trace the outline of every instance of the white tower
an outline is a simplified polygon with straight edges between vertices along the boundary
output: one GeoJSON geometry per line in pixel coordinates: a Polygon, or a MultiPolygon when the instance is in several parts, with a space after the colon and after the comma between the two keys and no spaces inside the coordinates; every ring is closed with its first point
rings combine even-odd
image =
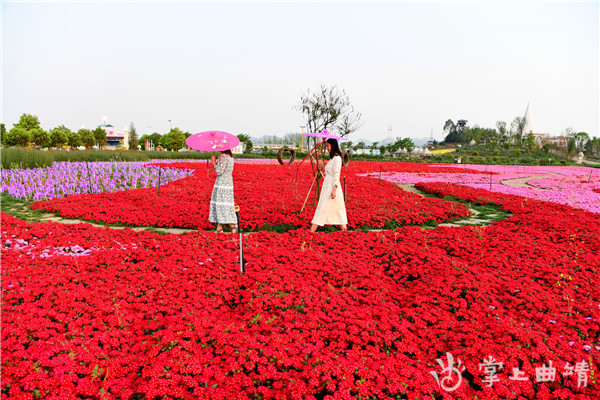
{"type": "Polygon", "coordinates": [[[130,132],[129,131],[129,127],[126,126],[124,129],[123,136],[124,136],[123,141],[123,146],[125,149],[129,150],[129,136],[130,132]]]}
{"type": "Polygon", "coordinates": [[[533,133],[537,133],[536,127],[535,126],[531,109],[530,103],[528,103],[528,104],[524,118],[524,120],[523,135],[527,135],[531,132],[533,133]]]}

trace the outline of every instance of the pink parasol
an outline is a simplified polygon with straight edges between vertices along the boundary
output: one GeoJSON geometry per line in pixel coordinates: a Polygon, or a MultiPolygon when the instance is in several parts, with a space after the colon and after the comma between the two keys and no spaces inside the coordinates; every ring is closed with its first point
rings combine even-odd
{"type": "Polygon", "coordinates": [[[349,139],[342,138],[342,137],[331,134],[326,130],[322,131],[324,132],[310,133],[301,133],[301,135],[316,137],[327,139],[332,138],[330,139],[335,139],[345,141],[349,139]]]}
{"type": "Polygon", "coordinates": [[[186,141],[187,146],[194,149],[208,152],[223,151],[232,149],[238,145],[241,141],[235,135],[221,131],[207,131],[205,132],[197,133],[187,138],[186,141]]]}

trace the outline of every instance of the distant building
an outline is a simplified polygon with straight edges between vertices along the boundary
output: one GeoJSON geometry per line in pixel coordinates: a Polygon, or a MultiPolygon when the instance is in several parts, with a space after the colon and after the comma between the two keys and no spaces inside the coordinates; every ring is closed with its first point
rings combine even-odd
{"type": "Polygon", "coordinates": [[[540,146],[544,144],[546,138],[549,137],[549,134],[538,131],[535,125],[534,121],[531,107],[530,103],[528,103],[525,114],[523,118],[524,120],[523,131],[523,137],[527,137],[531,132],[535,139],[536,145],[540,146]]]}
{"type": "Polygon", "coordinates": [[[242,154],[244,149],[244,143],[242,142],[240,142],[237,146],[232,149],[231,150],[233,154],[242,154]]]}
{"type": "Polygon", "coordinates": [[[530,103],[528,103],[524,118],[523,137],[527,137],[531,132],[535,139],[536,144],[540,147],[546,144],[553,145],[559,147],[566,147],[568,142],[569,138],[565,136],[552,136],[548,133],[538,131],[534,122],[533,115],[530,103]]]}
{"type": "Polygon", "coordinates": [[[110,150],[116,150],[121,147],[127,150],[129,149],[129,131],[127,127],[125,127],[123,132],[117,132],[111,124],[106,124],[102,127],[106,133],[106,145],[102,146],[103,149],[110,150]]]}
{"type": "MultiPolygon", "coordinates": [[[[272,144],[266,143],[264,144],[259,144],[253,145],[253,147],[252,152],[261,153],[264,149],[266,146],[267,151],[273,152],[277,153],[281,147],[287,146],[283,144],[272,144]]],[[[293,146],[287,145],[288,149],[289,148],[296,148],[293,146]]]]}

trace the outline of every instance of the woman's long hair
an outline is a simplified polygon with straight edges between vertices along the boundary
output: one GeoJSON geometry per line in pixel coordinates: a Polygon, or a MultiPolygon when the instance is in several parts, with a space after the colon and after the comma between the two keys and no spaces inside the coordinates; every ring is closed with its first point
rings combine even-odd
{"type": "Polygon", "coordinates": [[[231,157],[233,158],[233,155],[231,150],[224,150],[226,151],[221,151],[221,153],[226,154],[231,157]]]}
{"type": "Polygon", "coordinates": [[[327,138],[327,143],[331,144],[330,159],[331,159],[337,155],[340,155],[338,156],[342,157],[342,154],[340,149],[338,143],[337,139],[329,138],[328,140],[327,138]]]}

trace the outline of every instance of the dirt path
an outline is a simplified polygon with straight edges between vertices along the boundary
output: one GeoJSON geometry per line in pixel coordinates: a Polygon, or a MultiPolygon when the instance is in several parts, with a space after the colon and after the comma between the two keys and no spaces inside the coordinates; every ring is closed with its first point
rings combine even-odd
{"type": "Polygon", "coordinates": [[[64,224],[74,224],[83,223],[91,225],[95,227],[103,228],[120,229],[130,229],[136,231],[141,231],[145,230],[159,232],[159,233],[182,234],[198,230],[193,229],[173,228],[147,227],[136,227],[114,226],[102,225],[82,220],[62,218],[62,217],[51,214],[46,214],[40,217],[39,222],[56,222],[64,224]]]}
{"type": "Polygon", "coordinates": [[[546,174],[544,175],[534,175],[526,177],[509,179],[501,180],[501,184],[512,187],[524,187],[531,188],[539,190],[544,190],[537,187],[533,186],[528,183],[531,180],[536,179],[540,179],[555,176],[559,174],[546,174]]]}
{"type": "MultiPolygon", "coordinates": [[[[481,212],[477,210],[470,206],[468,206],[471,216],[468,218],[453,222],[441,223],[437,226],[455,227],[459,227],[469,225],[488,225],[492,223],[497,216],[497,214],[487,214],[484,219],[480,217],[481,212]]],[[[416,188],[414,184],[397,184],[404,190],[413,193],[423,197],[424,193],[416,188]]]]}

